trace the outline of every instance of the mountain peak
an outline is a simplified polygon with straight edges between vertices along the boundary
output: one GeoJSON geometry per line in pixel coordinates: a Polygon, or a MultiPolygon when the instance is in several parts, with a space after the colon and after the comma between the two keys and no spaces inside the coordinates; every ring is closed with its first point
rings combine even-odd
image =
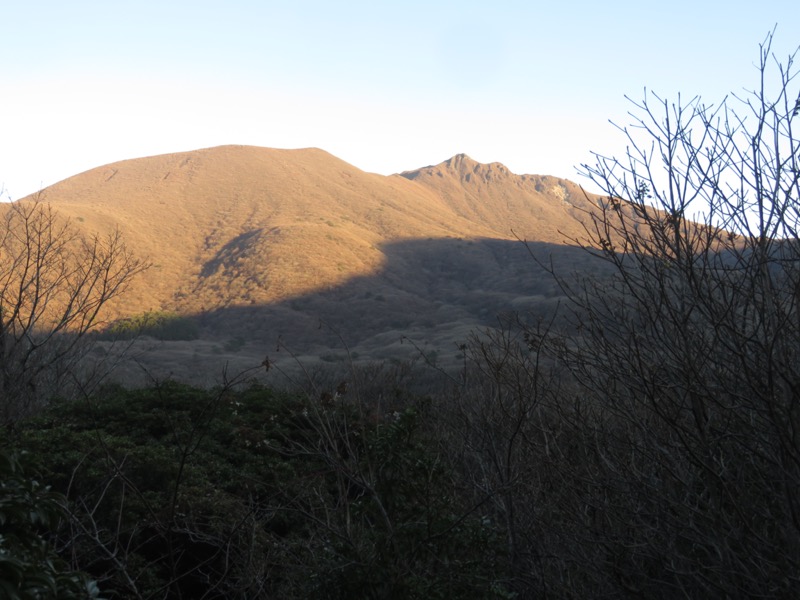
{"type": "Polygon", "coordinates": [[[487,183],[493,180],[505,179],[516,176],[506,166],[499,162],[483,163],[476,161],[464,153],[460,153],[439,164],[401,173],[403,177],[413,180],[423,177],[437,176],[442,178],[446,174],[464,183],[469,183],[480,181],[487,183]]]}
{"type": "Polygon", "coordinates": [[[446,165],[452,168],[473,168],[481,164],[470,157],[464,153],[459,153],[447,160],[440,164],[446,165]]]}

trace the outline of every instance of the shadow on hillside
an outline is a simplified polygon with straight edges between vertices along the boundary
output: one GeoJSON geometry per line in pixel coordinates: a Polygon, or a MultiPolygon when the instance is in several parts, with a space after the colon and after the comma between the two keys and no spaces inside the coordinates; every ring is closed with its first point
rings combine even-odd
{"type": "Polygon", "coordinates": [[[381,248],[387,258],[384,268],[376,275],[354,278],[339,286],[274,304],[223,308],[197,315],[202,330],[215,336],[238,336],[248,341],[273,346],[278,336],[302,353],[316,348],[341,346],[342,340],[349,345],[362,345],[370,340],[428,331],[435,337],[435,333],[456,326],[478,327],[494,325],[499,314],[515,311],[528,311],[545,316],[560,293],[557,283],[534,259],[548,263],[552,260],[558,270],[565,273],[587,269],[595,263],[583,250],[570,246],[489,239],[430,239],[393,242],[381,248]]]}
{"type": "Polygon", "coordinates": [[[596,269],[603,264],[581,249],[572,246],[491,239],[448,239],[409,239],[386,244],[381,249],[386,257],[384,268],[374,275],[353,278],[341,285],[273,304],[224,307],[192,316],[198,323],[202,339],[194,341],[153,343],[137,356],[137,362],[159,377],[167,376],[196,381],[204,376],[218,375],[222,364],[229,364],[232,373],[260,363],[266,354],[272,362],[283,360],[333,365],[353,359],[383,361],[419,357],[421,350],[443,367],[459,365],[461,357],[458,347],[472,332],[498,325],[498,316],[521,312],[531,319],[551,317],[562,297],[557,283],[536,261],[551,264],[564,276],[596,269]]]}

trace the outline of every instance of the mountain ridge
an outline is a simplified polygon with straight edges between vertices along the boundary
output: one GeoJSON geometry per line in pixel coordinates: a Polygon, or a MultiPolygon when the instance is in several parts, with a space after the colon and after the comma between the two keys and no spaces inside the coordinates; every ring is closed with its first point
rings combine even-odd
{"type": "Polygon", "coordinates": [[[118,226],[133,250],[155,262],[156,266],[133,291],[131,306],[196,311],[203,307],[230,304],[238,299],[223,292],[241,275],[248,283],[240,288],[242,302],[268,302],[340,283],[349,277],[376,271],[384,261],[377,246],[389,240],[420,238],[473,237],[507,239],[522,238],[555,243],[563,240],[562,230],[574,230],[578,219],[564,202],[578,194],[576,185],[545,177],[515,175],[499,163],[481,164],[462,154],[436,165],[396,175],[384,176],[365,172],[320,149],[280,150],[250,146],[224,146],[122,161],[88,170],[45,189],[41,194],[59,210],[89,230],[103,231],[118,226]],[[270,263],[259,269],[258,260],[270,263]]]}
{"type": "Polygon", "coordinates": [[[568,253],[567,240],[581,235],[583,218],[597,205],[572,182],[546,176],[514,174],[500,163],[480,164],[462,153],[436,165],[387,176],[368,173],[318,148],[288,150],[230,145],[121,161],[91,169],[46,188],[40,196],[86,233],[105,233],[118,227],[131,250],[154,265],[131,285],[125,297],[111,307],[110,318],[126,317],[150,310],[164,310],[197,317],[219,336],[234,335],[264,339],[275,332],[308,330],[321,319],[346,324],[355,345],[366,339],[379,340],[389,331],[449,337],[490,322],[495,314],[547,299],[556,294],[519,240],[526,239],[548,252],[568,253]]]}

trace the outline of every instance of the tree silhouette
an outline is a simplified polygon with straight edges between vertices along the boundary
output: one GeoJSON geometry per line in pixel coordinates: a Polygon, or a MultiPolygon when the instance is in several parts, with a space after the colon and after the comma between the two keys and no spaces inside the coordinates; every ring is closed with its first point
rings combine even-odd
{"type": "Polygon", "coordinates": [[[74,379],[85,336],[97,322],[102,309],[111,300],[123,292],[132,278],[147,267],[146,263],[134,257],[125,245],[119,231],[103,236],[83,237],[68,221],[61,218],[51,206],[38,200],[15,202],[4,209],[0,226],[0,420],[9,423],[28,414],[52,393],[65,391],[64,384],[74,379]]]}

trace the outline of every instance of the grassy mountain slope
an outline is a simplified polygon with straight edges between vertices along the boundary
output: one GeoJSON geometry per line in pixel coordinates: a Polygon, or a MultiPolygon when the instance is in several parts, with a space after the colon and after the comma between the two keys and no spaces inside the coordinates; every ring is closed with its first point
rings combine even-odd
{"type": "Polygon", "coordinates": [[[402,173],[403,177],[416,182],[435,193],[454,214],[473,222],[479,222],[489,227],[502,239],[509,239],[513,235],[527,240],[559,244],[579,236],[585,211],[592,209],[593,203],[577,185],[569,181],[549,176],[513,174],[501,163],[481,164],[463,154],[459,154],[440,164],[402,173]]]}
{"type": "Polygon", "coordinates": [[[563,240],[580,235],[582,212],[592,204],[575,184],[548,176],[515,175],[500,163],[480,164],[461,154],[440,164],[388,177],[364,172],[319,149],[281,150],[243,146],[222,147],[123,161],[81,173],[43,190],[42,197],[86,231],[105,231],[119,226],[132,251],[153,261],[153,267],[135,283],[122,301],[113,307],[118,317],[150,310],[167,310],[197,316],[209,336],[234,336],[260,350],[280,334],[311,354],[339,342],[318,332],[320,318],[346,334],[348,342],[376,357],[403,334],[450,343],[477,325],[490,324],[498,312],[543,305],[555,292],[517,237],[529,240],[542,252],[571,255],[563,240]]]}

